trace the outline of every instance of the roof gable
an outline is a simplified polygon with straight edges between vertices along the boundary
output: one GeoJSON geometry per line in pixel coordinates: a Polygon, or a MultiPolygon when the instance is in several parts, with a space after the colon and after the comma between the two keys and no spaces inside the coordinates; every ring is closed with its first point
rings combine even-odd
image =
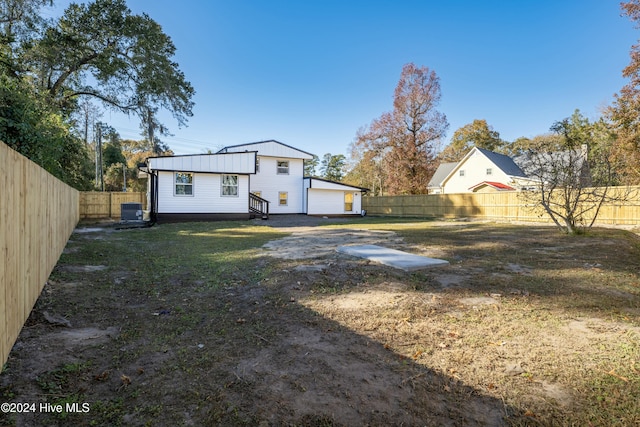
{"type": "Polygon", "coordinates": [[[247,152],[189,155],[167,156],[151,157],[147,159],[148,170],[178,171],[187,172],[222,173],[255,174],[256,160],[256,151],[249,151],[247,152]]]}
{"type": "Polygon", "coordinates": [[[459,162],[450,170],[448,175],[442,181],[442,183],[450,179],[453,174],[457,171],[471,158],[475,155],[480,154],[484,156],[503,172],[509,176],[526,178],[527,176],[513,160],[508,156],[477,147],[473,147],[471,151],[465,155],[463,159],[459,162]]]}
{"type": "Polygon", "coordinates": [[[497,153],[484,149],[477,147],[474,148],[479,151],[506,174],[510,176],[522,177],[526,177],[526,175],[518,165],[509,156],[497,153]]]}
{"type": "Polygon", "coordinates": [[[433,176],[428,184],[428,187],[440,187],[448,176],[451,173],[458,163],[454,162],[448,163],[441,163],[438,167],[433,176]]]}
{"type": "Polygon", "coordinates": [[[313,154],[304,151],[275,140],[266,140],[257,142],[242,144],[228,146],[221,149],[218,153],[225,153],[249,151],[257,151],[259,156],[263,156],[289,158],[303,159],[307,160],[313,158],[313,154]]]}

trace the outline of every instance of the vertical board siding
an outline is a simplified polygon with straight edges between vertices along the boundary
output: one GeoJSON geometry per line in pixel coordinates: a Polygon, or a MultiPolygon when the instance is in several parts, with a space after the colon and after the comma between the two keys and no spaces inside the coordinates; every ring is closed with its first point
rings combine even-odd
{"type": "Polygon", "coordinates": [[[66,244],[79,219],[79,192],[60,181],[34,163],[0,142],[0,356],[3,365],[12,347],[66,244]]]}
{"type": "MultiPolygon", "coordinates": [[[[395,196],[371,196],[362,198],[362,207],[370,215],[409,217],[423,217],[450,218],[469,217],[496,220],[504,220],[528,222],[551,222],[550,217],[539,207],[535,209],[530,208],[520,192],[510,191],[490,193],[467,193],[395,196]]],[[[635,187],[615,187],[608,189],[611,195],[625,201],[612,202],[603,205],[598,215],[596,224],[609,225],[640,225],[640,186],[635,187]]]]}

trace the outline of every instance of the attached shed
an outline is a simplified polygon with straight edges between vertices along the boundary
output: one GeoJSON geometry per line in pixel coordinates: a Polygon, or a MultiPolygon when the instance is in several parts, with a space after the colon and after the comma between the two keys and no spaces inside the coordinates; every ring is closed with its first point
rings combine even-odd
{"type": "Polygon", "coordinates": [[[313,177],[305,177],[303,181],[305,190],[303,194],[305,209],[305,213],[309,215],[358,215],[362,214],[362,194],[368,190],[364,188],[352,186],[345,184],[313,177]]]}
{"type": "Polygon", "coordinates": [[[256,173],[256,151],[237,153],[155,157],[147,158],[147,166],[143,170],[150,175],[148,186],[148,193],[151,219],[156,220],[189,220],[200,219],[204,220],[249,217],[249,196],[250,176],[256,173]]]}

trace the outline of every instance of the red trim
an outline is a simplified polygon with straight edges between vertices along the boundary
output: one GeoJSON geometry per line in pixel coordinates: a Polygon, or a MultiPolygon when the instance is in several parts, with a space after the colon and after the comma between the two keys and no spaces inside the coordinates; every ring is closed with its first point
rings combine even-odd
{"type": "Polygon", "coordinates": [[[508,185],[502,183],[496,182],[495,182],[484,181],[480,183],[473,186],[468,189],[472,190],[477,188],[483,185],[487,185],[492,187],[498,190],[514,190],[516,189],[508,185]]]}

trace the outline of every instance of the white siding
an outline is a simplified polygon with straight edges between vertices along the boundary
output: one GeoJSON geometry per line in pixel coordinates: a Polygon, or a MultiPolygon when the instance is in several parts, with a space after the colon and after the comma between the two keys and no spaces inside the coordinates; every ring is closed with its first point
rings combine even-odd
{"type": "Polygon", "coordinates": [[[182,156],[156,157],[149,159],[150,170],[184,171],[187,172],[206,172],[227,173],[246,174],[253,173],[255,169],[256,152],[243,152],[241,153],[196,155],[182,156]]]}
{"type": "Polygon", "coordinates": [[[304,168],[302,159],[298,159],[281,157],[266,157],[259,155],[259,159],[260,166],[259,170],[256,174],[251,176],[250,188],[251,192],[261,191],[261,197],[269,201],[269,212],[275,214],[304,213],[303,192],[303,176],[304,168]],[[277,162],[283,160],[289,161],[289,175],[277,175],[277,162]],[[288,192],[288,201],[287,206],[279,206],[278,192],[288,192]]]}
{"type": "Polygon", "coordinates": [[[339,190],[346,191],[361,191],[357,187],[353,187],[346,185],[338,183],[325,181],[316,179],[311,179],[311,184],[310,184],[312,188],[321,189],[339,190]]]}
{"type": "Polygon", "coordinates": [[[307,214],[312,215],[328,215],[361,214],[361,192],[349,192],[353,194],[353,202],[352,211],[346,212],[345,209],[345,191],[339,191],[326,189],[308,188],[308,207],[307,214]]]}
{"type": "Polygon", "coordinates": [[[233,152],[254,151],[258,151],[259,155],[264,156],[287,158],[307,159],[311,159],[314,157],[308,153],[307,153],[276,141],[266,141],[262,142],[252,143],[222,148],[221,152],[233,152]]]}
{"type": "Polygon", "coordinates": [[[445,181],[443,193],[467,193],[471,192],[470,187],[478,184],[484,181],[498,182],[508,184],[512,179],[507,175],[490,160],[480,152],[476,151],[474,155],[472,155],[462,164],[457,166],[452,175],[445,181]],[[491,169],[493,174],[489,175],[486,174],[487,169],[491,169]],[[464,176],[460,176],[460,170],[464,170],[464,176]]]}
{"type": "Polygon", "coordinates": [[[174,194],[175,181],[173,172],[162,172],[158,173],[158,213],[248,213],[248,195],[249,177],[245,175],[238,175],[238,196],[221,196],[221,174],[208,174],[194,173],[193,180],[193,195],[189,196],[174,194]]]}

